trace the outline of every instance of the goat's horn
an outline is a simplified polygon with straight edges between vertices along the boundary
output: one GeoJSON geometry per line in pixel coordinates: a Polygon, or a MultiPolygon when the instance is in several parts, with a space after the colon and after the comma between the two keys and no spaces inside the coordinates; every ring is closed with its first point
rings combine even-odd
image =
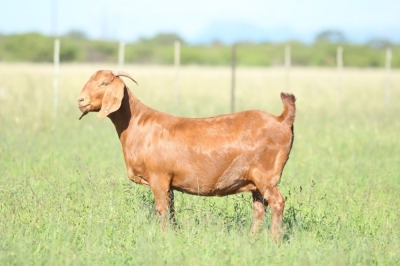
{"type": "Polygon", "coordinates": [[[114,71],[111,73],[115,74],[113,75],[118,77],[121,76],[126,77],[130,79],[138,85],[138,82],[134,80],[134,78],[130,76],[131,75],[123,71],[118,71],[116,72],[114,71]]]}

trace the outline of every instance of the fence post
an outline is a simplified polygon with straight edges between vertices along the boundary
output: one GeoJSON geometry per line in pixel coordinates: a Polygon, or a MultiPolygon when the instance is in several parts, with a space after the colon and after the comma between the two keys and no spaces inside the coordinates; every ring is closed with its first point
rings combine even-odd
{"type": "Polygon", "coordinates": [[[121,41],[119,44],[118,61],[118,65],[119,69],[122,69],[124,67],[125,51],[125,43],[121,41]]]}
{"type": "Polygon", "coordinates": [[[337,76],[337,84],[336,95],[337,103],[339,103],[340,102],[342,85],[342,79],[343,61],[343,49],[340,45],[337,49],[337,76]]]}
{"type": "Polygon", "coordinates": [[[387,76],[386,79],[386,107],[388,111],[390,108],[391,87],[391,66],[392,56],[392,52],[390,48],[387,48],[386,53],[386,65],[385,63],[387,76]]]}
{"type": "Polygon", "coordinates": [[[179,41],[175,41],[174,46],[174,56],[175,76],[175,85],[174,92],[176,109],[178,113],[179,115],[180,113],[180,99],[179,82],[180,62],[180,43],[179,41]]]}
{"type": "Polygon", "coordinates": [[[56,39],[54,43],[54,56],[53,54],[54,70],[53,89],[53,115],[54,121],[57,117],[58,109],[58,102],[59,86],[60,58],[60,40],[56,39]]]}
{"type": "Polygon", "coordinates": [[[285,50],[284,63],[285,61],[285,90],[288,91],[289,91],[290,72],[291,64],[291,47],[288,45],[286,45],[285,50]]]}
{"type": "Polygon", "coordinates": [[[235,112],[236,94],[236,45],[235,43],[232,47],[231,56],[231,113],[233,113],[235,112]]]}

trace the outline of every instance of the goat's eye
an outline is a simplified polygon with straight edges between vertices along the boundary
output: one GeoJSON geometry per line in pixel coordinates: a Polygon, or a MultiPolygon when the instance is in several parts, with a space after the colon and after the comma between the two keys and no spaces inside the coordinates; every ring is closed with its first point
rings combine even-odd
{"type": "Polygon", "coordinates": [[[109,84],[107,82],[103,82],[99,85],[102,86],[107,86],[109,84]]]}

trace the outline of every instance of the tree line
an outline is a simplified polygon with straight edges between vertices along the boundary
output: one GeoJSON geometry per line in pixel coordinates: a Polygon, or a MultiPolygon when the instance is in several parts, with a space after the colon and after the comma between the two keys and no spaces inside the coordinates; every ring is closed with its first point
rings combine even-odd
{"type": "MultiPolygon", "coordinates": [[[[325,31],[316,36],[314,42],[309,44],[298,41],[291,41],[279,43],[261,42],[263,43],[243,42],[237,43],[237,64],[245,66],[279,66],[284,64],[284,48],[289,45],[291,49],[291,64],[297,66],[315,66],[334,67],[336,63],[336,55],[338,46],[343,47],[343,65],[353,67],[385,67],[386,48],[392,48],[392,67],[400,67],[400,46],[384,40],[372,40],[364,44],[348,43],[340,32],[330,31],[325,31]]],[[[162,33],[149,38],[143,38],[131,43],[126,43],[125,50],[125,62],[135,64],[172,64],[174,59],[174,42],[178,40],[182,43],[181,48],[181,64],[186,65],[192,64],[203,65],[230,65],[231,53],[231,46],[217,41],[206,44],[189,44],[176,34],[162,33]]],[[[0,35],[0,62],[53,62],[53,55],[54,37],[35,33],[0,35]]],[[[61,62],[116,63],[118,56],[118,42],[106,40],[95,40],[87,38],[84,34],[78,31],[74,31],[59,37],[61,41],[60,58],[61,62]]]]}

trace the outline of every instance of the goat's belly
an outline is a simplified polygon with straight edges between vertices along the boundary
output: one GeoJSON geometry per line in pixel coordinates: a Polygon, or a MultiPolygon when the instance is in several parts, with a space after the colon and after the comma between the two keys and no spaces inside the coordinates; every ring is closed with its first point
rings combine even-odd
{"type": "Polygon", "coordinates": [[[224,196],[238,193],[248,191],[252,191],[256,190],[256,186],[252,182],[248,180],[244,180],[239,178],[233,179],[215,178],[217,179],[210,178],[206,179],[200,178],[187,178],[187,179],[172,183],[172,189],[186,193],[195,195],[208,196],[224,196]]]}
{"type": "Polygon", "coordinates": [[[187,171],[183,171],[172,179],[172,185],[173,189],[191,194],[209,196],[223,196],[248,191],[252,191],[256,190],[256,187],[252,181],[247,178],[250,166],[251,158],[255,155],[251,154],[242,153],[238,156],[229,158],[219,158],[222,163],[220,164],[214,163],[207,166],[209,167],[195,167],[187,171]]]}
{"type": "Polygon", "coordinates": [[[256,190],[256,186],[251,181],[245,180],[238,180],[238,181],[231,184],[224,184],[220,186],[216,187],[216,189],[214,195],[219,196],[223,196],[240,193],[241,192],[250,191],[254,191],[256,190]]]}
{"type": "Polygon", "coordinates": [[[215,195],[221,196],[233,194],[246,191],[251,191],[256,189],[256,187],[253,182],[245,178],[245,176],[243,173],[239,173],[225,172],[218,180],[215,185],[215,195]]]}

